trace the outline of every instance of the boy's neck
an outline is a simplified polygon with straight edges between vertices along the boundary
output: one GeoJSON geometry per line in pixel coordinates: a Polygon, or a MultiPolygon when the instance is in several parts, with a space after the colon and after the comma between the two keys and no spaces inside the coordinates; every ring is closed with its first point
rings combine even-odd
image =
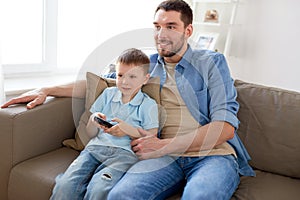
{"type": "Polygon", "coordinates": [[[126,97],[122,92],[122,103],[125,104],[129,102],[135,97],[139,90],[136,91],[136,92],[129,96],[130,95],[126,95],[126,97]]]}

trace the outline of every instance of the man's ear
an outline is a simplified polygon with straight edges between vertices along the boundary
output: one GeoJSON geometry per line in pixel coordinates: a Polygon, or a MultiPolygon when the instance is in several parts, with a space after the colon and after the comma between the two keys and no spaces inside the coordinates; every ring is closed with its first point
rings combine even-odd
{"type": "Polygon", "coordinates": [[[186,27],[185,31],[186,35],[186,37],[190,37],[191,36],[193,32],[193,28],[192,24],[190,24],[186,27]]]}

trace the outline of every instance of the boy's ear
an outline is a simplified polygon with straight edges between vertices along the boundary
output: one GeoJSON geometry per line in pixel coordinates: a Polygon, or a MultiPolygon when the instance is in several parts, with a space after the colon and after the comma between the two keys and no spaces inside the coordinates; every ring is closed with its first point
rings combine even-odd
{"type": "Polygon", "coordinates": [[[147,83],[150,78],[150,74],[148,72],[145,77],[145,80],[143,84],[144,85],[147,83]]]}

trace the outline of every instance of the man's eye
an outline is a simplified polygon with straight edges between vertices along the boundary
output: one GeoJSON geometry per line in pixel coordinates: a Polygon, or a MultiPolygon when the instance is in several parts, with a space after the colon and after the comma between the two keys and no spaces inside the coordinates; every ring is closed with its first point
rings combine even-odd
{"type": "Polygon", "coordinates": [[[120,74],[116,75],[120,78],[123,76],[120,74]]]}
{"type": "Polygon", "coordinates": [[[159,31],[161,28],[160,26],[155,26],[155,30],[159,31]]]}
{"type": "Polygon", "coordinates": [[[132,75],[131,74],[130,78],[136,78],[136,76],[132,75]]]}
{"type": "Polygon", "coordinates": [[[171,30],[176,28],[173,26],[166,26],[168,27],[166,28],[171,30]]]}

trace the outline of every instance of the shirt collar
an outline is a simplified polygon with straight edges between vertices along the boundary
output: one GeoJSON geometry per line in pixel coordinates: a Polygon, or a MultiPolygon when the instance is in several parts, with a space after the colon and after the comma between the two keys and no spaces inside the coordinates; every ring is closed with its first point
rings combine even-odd
{"type": "MultiPolygon", "coordinates": [[[[140,89],[136,95],[134,97],[129,103],[130,105],[137,106],[141,104],[143,100],[144,96],[140,89]]],[[[117,91],[114,96],[112,100],[114,102],[118,102],[122,103],[122,94],[120,90],[117,90],[117,91]]]]}

